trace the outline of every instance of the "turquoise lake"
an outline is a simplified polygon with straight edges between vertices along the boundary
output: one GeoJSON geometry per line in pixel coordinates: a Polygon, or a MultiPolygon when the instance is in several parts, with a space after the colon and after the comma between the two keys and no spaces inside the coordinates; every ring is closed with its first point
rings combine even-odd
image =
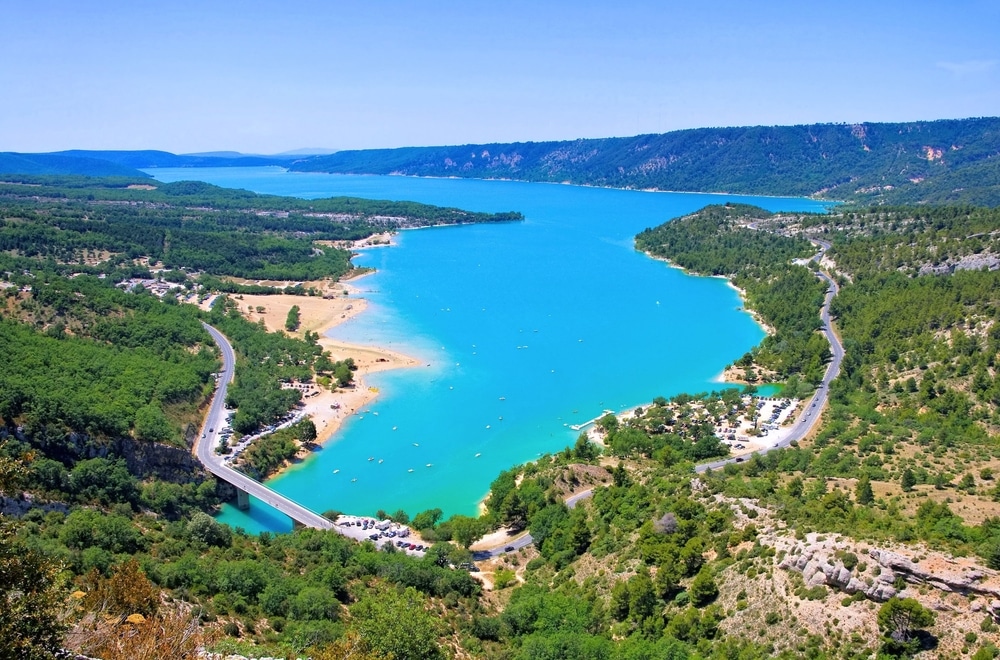
{"type": "MultiPolygon", "coordinates": [[[[762,329],[742,310],[738,294],[721,279],[690,276],[635,251],[632,238],[639,231],[703,207],[728,201],[753,203],[770,210],[823,211],[830,205],[806,199],[628,191],[521,182],[290,173],[278,168],[148,169],[159,181],[200,180],[227,187],[306,198],[346,195],[377,199],[408,200],[480,211],[522,211],[524,223],[441,227],[400,232],[397,247],[366,250],[353,261],[378,271],[356,283],[370,302],[368,311],[334,330],[336,339],[387,347],[417,357],[424,366],[369,376],[366,383],[381,389],[368,414],[354,416],[315,456],[268,482],[275,489],[313,509],[372,515],[376,510],[417,512],[431,508],[472,515],[499,471],[573,444],[578,433],[568,427],[597,417],[605,409],[620,410],[651,401],[655,396],[720,389],[716,379],[724,367],[763,339],[762,329]]],[[[290,530],[290,520],[256,501],[246,513],[227,506],[219,519],[252,532],[290,530]]]]}

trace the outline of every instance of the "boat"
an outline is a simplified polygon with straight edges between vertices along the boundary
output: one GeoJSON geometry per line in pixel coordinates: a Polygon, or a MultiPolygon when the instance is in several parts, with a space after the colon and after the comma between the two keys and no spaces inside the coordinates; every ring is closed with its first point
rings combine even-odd
{"type": "Polygon", "coordinates": [[[419,447],[419,443],[413,442],[415,443],[412,443],[414,447],[419,447]]]}
{"type": "Polygon", "coordinates": [[[380,464],[382,464],[384,461],[384,459],[379,459],[378,462],[380,464]]]}
{"type": "Polygon", "coordinates": [[[333,474],[337,474],[341,471],[338,469],[334,469],[333,472],[333,474]]]}
{"type": "Polygon", "coordinates": [[[351,483],[357,482],[357,478],[352,478],[351,482],[353,482],[351,483]]]}
{"type": "Polygon", "coordinates": [[[476,453],[475,456],[477,458],[481,456],[481,453],[476,453]]]}
{"type": "Polygon", "coordinates": [[[374,457],[372,456],[373,457],[369,457],[368,460],[369,462],[374,461],[374,457]]]}
{"type": "Polygon", "coordinates": [[[490,429],[491,427],[490,425],[486,425],[486,429],[490,429]]]}
{"type": "Polygon", "coordinates": [[[431,468],[433,464],[432,463],[428,463],[427,465],[426,463],[426,467],[431,468]]]}
{"type": "Polygon", "coordinates": [[[415,471],[411,468],[409,469],[408,470],[409,473],[411,473],[415,471]]]}
{"type": "Polygon", "coordinates": [[[392,429],[394,431],[396,431],[398,427],[397,426],[393,426],[392,429]]]}

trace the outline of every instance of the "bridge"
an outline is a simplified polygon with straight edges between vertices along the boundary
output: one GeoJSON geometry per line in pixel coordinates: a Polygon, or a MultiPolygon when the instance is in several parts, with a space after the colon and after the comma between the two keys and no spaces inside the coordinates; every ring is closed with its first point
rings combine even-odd
{"type": "Polygon", "coordinates": [[[218,478],[234,486],[237,490],[237,505],[242,510],[249,508],[251,495],[291,518],[297,525],[321,529],[335,529],[332,521],[284,496],[256,480],[228,466],[222,457],[214,452],[224,419],[224,404],[228,387],[234,377],[235,353],[227,338],[213,326],[202,323],[222,352],[223,367],[218,380],[218,385],[201,433],[196,442],[196,455],[207,470],[218,478]]]}

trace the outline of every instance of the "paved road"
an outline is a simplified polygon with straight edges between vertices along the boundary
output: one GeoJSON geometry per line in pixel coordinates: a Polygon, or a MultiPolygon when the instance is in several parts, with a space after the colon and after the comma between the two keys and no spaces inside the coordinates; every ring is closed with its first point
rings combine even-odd
{"type": "MultiPolygon", "coordinates": [[[[818,264],[825,253],[831,246],[828,242],[817,239],[809,239],[821,249],[809,261],[817,264],[814,274],[829,284],[820,313],[823,333],[830,345],[832,358],[822,380],[812,398],[807,401],[804,408],[793,424],[791,433],[775,445],[759,450],[753,453],[763,454],[776,449],[785,448],[809,435],[818,424],[820,416],[828,401],[829,385],[839,374],[844,354],[843,346],[833,330],[830,317],[830,304],[839,291],[839,285],[828,275],[819,269],[818,264]]],[[[697,473],[703,473],[709,469],[716,470],[728,464],[743,461],[734,457],[699,465],[695,469],[697,473]]]]}
{"type": "Polygon", "coordinates": [[[234,376],[235,354],[228,340],[215,328],[203,322],[205,328],[219,347],[223,357],[223,368],[218,381],[218,385],[200,436],[197,441],[196,452],[199,459],[209,472],[278,510],[305,526],[323,529],[334,529],[334,523],[319,514],[298,504],[246,475],[224,464],[223,457],[213,452],[218,443],[218,437],[224,421],[224,404],[228,387],[234,376]]]}
{"type": "MultiPolygon", "coordinates": [[[[810,239],[820,250],[809,260],[817,264],[815,275],[829,284],[820,313],[823,333],[830,344],[832,357],[824,376],[816,391],[796,420],[792,432],[782,440],[774,445],[755,452],[761,454],[780,448],[785,448],[807,436],[814,429],[827,402],[829,386],[839,373],[844,354],[842,344],[832,329],[830,317],[830,304],[839,291],[838,284],[818,267],[819,262],[832,244],[818,239],[810,239]]],[[[534,541],[529,533],[525,533],[500,547],[473,553],[474,559],[479,561],[491,558],[526,547],[534,541]]],[[[741,462],[746,459],[733,457],[696,466],[695,471],[699,473],[719,469],[730,463],[741,462]]],[[[577,502],[592,495],[594,489],[588,489],[567,499],[566,503],[569,508],[573,508],[577,502]]]]}
{"type": "MultiPolygon", "coordinates": [[[[501,546],[487,550],[481,550],[473,553],[474,560],[480,561],[495,557],[526,547],[532,543],[533,539],[529,532],[525,532],[520,536],[506,542],[501,546]]],[[[566,506],[571,509],[575,508],[576,504],[582,500],[591,497],[594,489],[591,488],[575,494],[565,500],[566,506]]]]}

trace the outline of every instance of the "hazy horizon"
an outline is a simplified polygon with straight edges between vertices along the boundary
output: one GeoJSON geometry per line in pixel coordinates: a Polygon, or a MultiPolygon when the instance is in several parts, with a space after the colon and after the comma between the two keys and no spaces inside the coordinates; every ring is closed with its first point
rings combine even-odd
{"type": "Polygon", "coordinates": [[[184,0],[168,5],[140,5],[113,0],[91,7],[63,0],[6,2],[0,32],[0,79],[9,102],[0,107],[0,151],[45,152],[75,149],[157,149],[182,154],[229,150],[255,154],[279,154],[305,149],[344,150],[619,137],[705,127],[923,121],[1000,115],[1000,48],[993,32],[1000,23],[1000,4],[983,0],[953,8],[928,1],[805,6],[783,0],[760,6],[725,0],[692,5],[643,1],[616,8],[595,2],[512,3],[478,6],[448,2],[419,7],[400,2],[299,2],[289,6],[184,0]]]}

